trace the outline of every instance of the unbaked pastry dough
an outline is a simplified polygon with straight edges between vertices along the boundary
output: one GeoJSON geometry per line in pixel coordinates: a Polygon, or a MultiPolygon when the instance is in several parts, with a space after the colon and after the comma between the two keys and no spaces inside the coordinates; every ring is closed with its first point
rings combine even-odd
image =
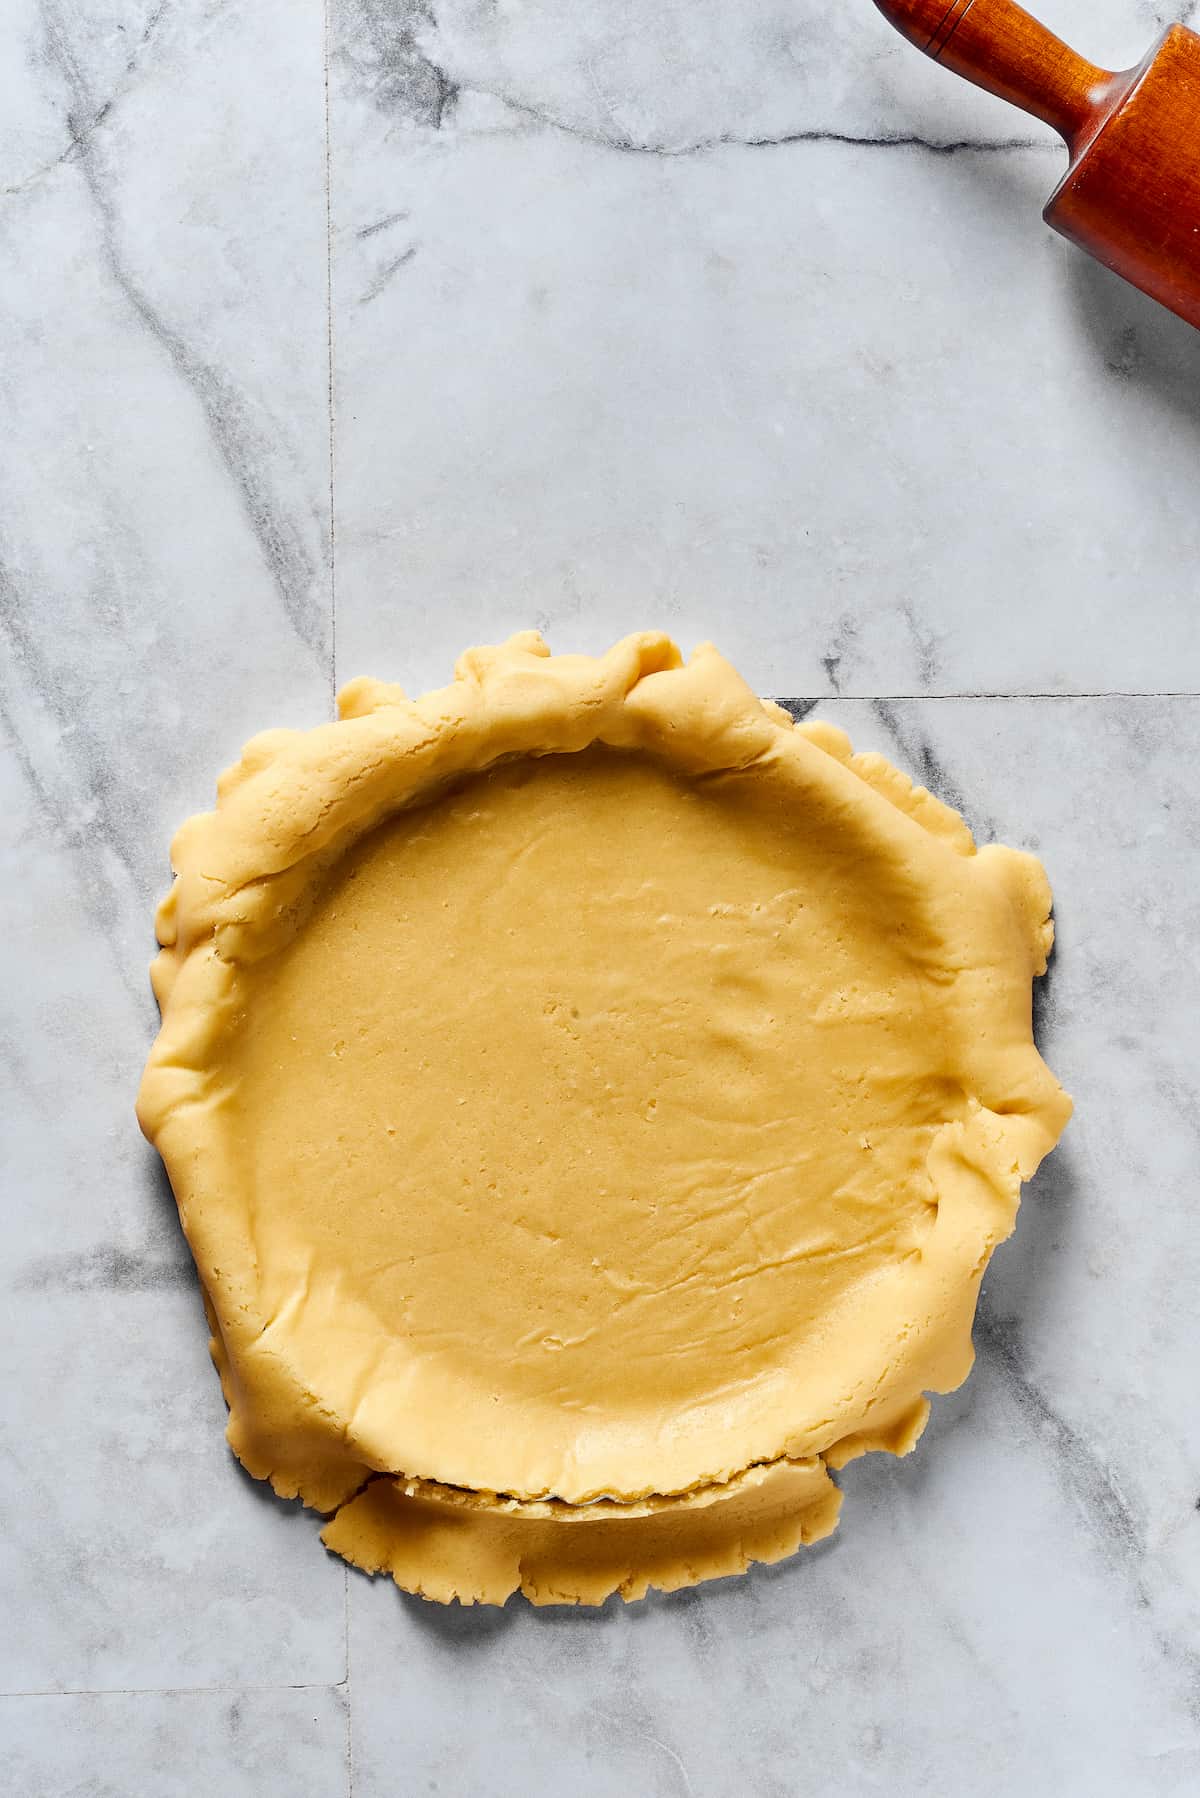
{"type": "Polygon", "coordinates": [[[786,1554],[834,1527],[838,1497],[826,1471],[875,1446],[905,1453],[924,1425],[927,1393],[951,1390],[967,1375],[977,1286],[994,1247],[1012,1230],[1021,1186],[1061,1134],[1071,1108],[1031,1041],[1031,984],[1051,946],[1050,889],[1032,856],[974,844],[960,818],[876,756],[853,755],[843,733],[761,702],[708,646],[684,665],[668,638],[645,633],[597,659],[550,656],[536,635],[463,656],[453,685],[415,702],[374,680],[344,689],[339,724],[257,737],[219,784],[218,810],[186,823],[172,847],[176,883],[160,910],[154,982],[164,1018],[138,1100],[142,1125],[164,1156],[204,1285],[235,1451],[253,1475],[333,1516],[324,1539],[346,1557],[435,1597],[499,1601],[518,1586],[544,1601],[638,1595],[786,1554]]]}

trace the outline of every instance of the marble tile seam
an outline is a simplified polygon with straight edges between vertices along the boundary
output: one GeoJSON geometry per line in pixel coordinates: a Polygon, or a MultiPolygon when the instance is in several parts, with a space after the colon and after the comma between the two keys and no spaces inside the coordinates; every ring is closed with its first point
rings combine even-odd
{"type": "Polygon", "coordinates": [[[331,0],[324,0],[322,50],[324,97],[324,163],[326,262],[326,336],[327,370],[329,541],[330,696],[331,710],[336,717],[337,673],[336,516],[335,481],[336,435],[335,402],[335,353],[333,279],[333,242],[331,83],[331,0]]]}
{"type": "Polygon", "coordinates": [[[344,1613],[344,1674],[339,1689],[344,1693],[345,1725],[346,1798],[353,1798],[354,1780],[353,1704],[351,1678],[350,1617],[350,1566],[343,1566],[344,1613]]]}
{"type": "Polygon", "coordinates": [[[348,1688],[346,1675],[339,1682],[256,1682],[238,1681],[210,1684],[156,1687],[148,1686],[17,1689],[0,1693],[0,1702],[50,1698],[63,1699],[90,1697],[204,1696],[216,1694],[270,1693],[296,1691],[315,1691],[346,1694],[348,1688]]]}
{"type": "Polygon", "coordinates": [[[1148,701],[1174,700],[1191,701],[1200,699],[1200,691],[1147,689],[1104,689],[1073,692],[1025,691],[965,691],[943,692],[913,691],[898,693],[835,691],[816,695],[767,695],[785,708],[796,706],[813,707],[845,701],[867,704],[883,703],[1010,702],[1046,701],[1060,703],[1072,703],[1112,699],[1148,701]]]}

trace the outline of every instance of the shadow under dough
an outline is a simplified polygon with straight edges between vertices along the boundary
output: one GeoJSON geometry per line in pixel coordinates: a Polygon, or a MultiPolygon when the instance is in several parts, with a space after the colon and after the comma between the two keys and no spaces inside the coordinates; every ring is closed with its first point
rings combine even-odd
{"type": "Polygon", "coordinates": [[[502,1606],[478,1604],[474,1605],[444,1604],[398,1589],[398,1600],[416,1627],[446,1648],[465,1651],[481,1649],[509,1630],[517,1621],[518,1609],[534,1609],[516,1594],[502,1606]]]}
{"type": "MultiPolygon", "coordinates": [[[[671,1593],[653,1591],[629,1610],[615,1594],[597,1609],[567,1605],[538,1607],[514,1593],[503,1606],[440,1604],[399,1590],[398,1600],[417,1627],[445,1648],[467,1652],[482,1650],[509,1630],[523,1613],[539,1630],[579,1624],[585,1618],[593,1629],[664,1610],[687,1614],[701,1622],[739,1592],[742,1603],[757,1590],[777,1585],[799,1585],[822,1560],[839,1552],[841,1532],[773,1565],[756,1564],[735,1580],[717,1579],[671,1593]]],[[[1026,1191],[1017,1230],[990,1266],[974,1332],[979,1355],[994,1354],[1007,1364],[1021,1363],[1020,1342],[1024,1320],[1040,1310],[1082,1189],[1082,1178],[1067,1140],[1048,1159],[1026,1191]]],[[[1055,945],[1046,975],[1034,985],[1035,1036],[1039,1047],[1052,1064],[1055,1017],[1055,977],[1062,951],[1055,945]]],[[[887,1478],[917,1483],[930,1474],[929,1458],[918,1455],[887,1468],[887,1478]]],[[[947,1421],[944,1398],[935,1407],[934,1420],[947,1421]]],[[[957,1409],[971,1409],[970,1381],[957,1409]]],[[[867,1481],[867,1468],[850,1469],[862,1485],[867,1481]]]]}

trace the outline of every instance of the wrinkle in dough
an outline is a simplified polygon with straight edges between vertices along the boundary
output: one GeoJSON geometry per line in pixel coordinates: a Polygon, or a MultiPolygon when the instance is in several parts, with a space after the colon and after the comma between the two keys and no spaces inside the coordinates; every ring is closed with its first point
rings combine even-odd
{"type": "Polygon", "coordinates": [[[765,707],[711,648],[684,665],[670,640],[647,633],[596,659],[551,656],[532,635],[463,657],[452,686],[414,702],[376,682],[351,683],[337,724],[258,737],[220,783],[217,812],[188,821],[172,846],[177,882],[159,911],[161,1031],[143,1081],[138,1114],[166,1160],[207,1295],[234,1448],[252,1473],[330,1513],[329,1545],[437,1597],[557,1593],[580,1602],[688,1581],[789,1552],[837,1519],[826,1470],[873,1446],[906,1453],[924,1424],[926,1397],[965,1378],[978,1279],[1015,1220],[1020,1187],[1064,1128],[1070,1106],[1032,1043],[1029,993],[1051,945],[1049,886],[1032,856],[974,845],[961,819],[877,756],[855,756],[842,732],[765,707]]]}

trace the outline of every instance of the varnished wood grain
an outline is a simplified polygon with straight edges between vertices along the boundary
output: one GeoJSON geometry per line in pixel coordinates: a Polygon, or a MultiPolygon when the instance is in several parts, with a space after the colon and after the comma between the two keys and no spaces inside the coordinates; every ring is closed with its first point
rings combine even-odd
{"type": "Polygon", "coordinates": [[[1193,324],[1200,328],[1200,36],[1179,25],[1171,26],[1137,69],[1106,71],[1078,55],[1012,0],[876,0],[879,9],[911,43],[947,68],[1048,123],[1062,134],[1072,157],[1069,171],[1046,207],[1045,217],[1052,227],[1193,324]]]}

